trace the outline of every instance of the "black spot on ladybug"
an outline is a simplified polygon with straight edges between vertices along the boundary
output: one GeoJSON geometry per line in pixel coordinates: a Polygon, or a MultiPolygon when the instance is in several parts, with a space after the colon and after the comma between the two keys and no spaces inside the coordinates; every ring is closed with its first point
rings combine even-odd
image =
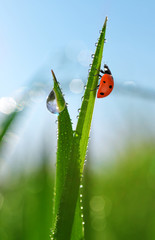
{"type": "Polygon", "coordinates": [[[102,93],[101,91],[100,95],[104,95],[103,91],[102,93]]]}
{"type": "Polygon", "coordinates": [[[106,83],[106,81],[103,81],[103,83],[106,83]]]}
{"type": "Polygon", "coordinates": [[[110,90],[112,87],[112,85],[109,85],[110,90]]]}

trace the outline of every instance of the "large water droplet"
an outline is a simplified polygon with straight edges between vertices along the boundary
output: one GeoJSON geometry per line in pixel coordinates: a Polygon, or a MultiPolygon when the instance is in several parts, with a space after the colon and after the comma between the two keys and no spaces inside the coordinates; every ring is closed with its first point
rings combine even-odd
{"type": "Polygon", "coordinates": [[[65,101],[63,105],[61,104],[59,104],[58,99],[57,101],[56,95],[54,90],[52,90],[49,95],[47,99],[46,104],[47,108],[51,113],[58,114],[64,110],[65,106],[65,101]]]}

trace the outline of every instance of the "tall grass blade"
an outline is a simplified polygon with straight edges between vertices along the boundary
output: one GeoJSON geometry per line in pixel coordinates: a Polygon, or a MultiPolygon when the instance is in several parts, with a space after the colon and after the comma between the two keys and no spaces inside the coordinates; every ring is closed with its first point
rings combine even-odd
{"type": "Polygon", "coordinates": [[[79,223],[81,226],[81,222],[76,224],[78,225],[73,227],[73,221],[75,225],[74,219],[76,210],[78,209],[79,202],[77,202],[79,198],[79,190],[85,157],[88,142],[91,123],[93,111],[96,95],[96,91],[89,91],[96,87],[98,82],[98,76],[96,76],[99,71],[102,59],[103,48],[104,46],[107,19],[106,17],[100,36],[90,72],[88,79],[87,87],[82,104],[81,110],[78,121],[76,130],[73,135],[71,126],[71,122],[66,108],[59,114],[58,121],[58,140],[57,163],[66,159],[63,164],[57,169],[57,178],[59,178],[59,173],[61,176],[57,183],[57,188],[60,190],[57,198],[56,209],[56,219],[52,239],[59,240],[68,240],[70,239],[79,240],[83,239],[83,234],[76,237],[74,228],[79,227],[79,223]]]}

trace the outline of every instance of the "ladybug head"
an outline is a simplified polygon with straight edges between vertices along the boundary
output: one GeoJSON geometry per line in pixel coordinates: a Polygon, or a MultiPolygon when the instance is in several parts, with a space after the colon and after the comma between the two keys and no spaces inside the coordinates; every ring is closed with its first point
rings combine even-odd
{"type": "Polygon", "coordinates": [[[107,74],[112,75],[110,69],[109,68],[105,63],[104,66],[104,73],[107,74]]]}

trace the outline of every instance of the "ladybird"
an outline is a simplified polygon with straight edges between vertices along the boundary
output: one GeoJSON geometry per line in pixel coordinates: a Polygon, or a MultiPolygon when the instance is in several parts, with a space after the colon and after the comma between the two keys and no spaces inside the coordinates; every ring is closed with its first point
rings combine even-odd
{"type": "Polygon", "coordinates": [[[114,82],[113,77],[109,68],[105,63],[104,66],[104,71],[102,70],[100,70],[100,72],[105,75],[101,75],[99,74],[100,79],[101,77],[100,84],[96,87],[98,88],[97,97],[98,98],[102,98],[108,96],[112,91],[114,87],[114,82]]]}

